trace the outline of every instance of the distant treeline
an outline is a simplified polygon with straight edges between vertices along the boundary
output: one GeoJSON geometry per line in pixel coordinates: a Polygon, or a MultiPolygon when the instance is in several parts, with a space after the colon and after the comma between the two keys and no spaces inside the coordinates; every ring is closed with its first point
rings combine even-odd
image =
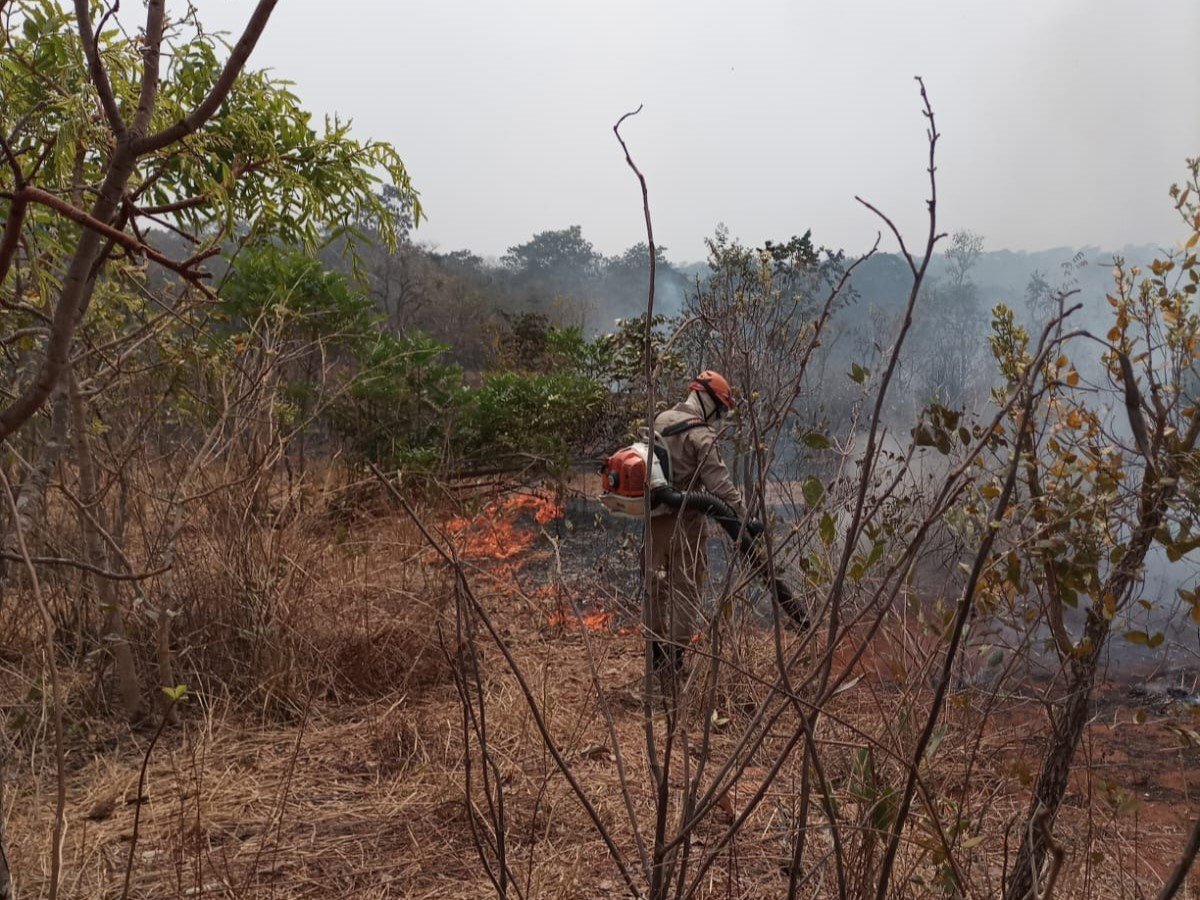
{"type": "MultiPolygon", "coordinates": [[[[371,247],[362,252],[364,287],[390,325],[402,333],[415,329],[451,346],[451,357],[470,371],[488,367],[497,337],[513,314],[541,313],[554,325],[580,328],[586,336],[613,330],[617,320],[635,317],[645,312],[649,255],[645,242],[610,257],[599,252],[576,225],[540,232],[510,247],[500,259],[487,259],[469,250],[444,252],[419,243],[419,232],[406,231],[406,240],[393,252],[371,247]]],[[[1157,247],[1129,247],[1115,253],[1094,248],[1057,248],[1033,253],[986,249],[982,237],[959,231],[932,263],[924,302],[936,304],[954,320],[957,328],[985,337],[991,308],[1002,301],[1030,322],[1043,317],[1057,292],[1075,290],[1091,305],[1102,303],[1111,283],[1111,263],[1119,257],[1134,265],[1148,263],[1157,247]]],[[[878,336],[872,319],[903,304],[908,288],[908,268],[898,254],[880,253],[855,270],[848,302],[840,312],[837,331],[863,350],[878,336]]],[[[668,247],[657,248],[655,310],[669,317],[681,313],[687,296],[710,278],[712,259],[688,263],[670,260],[668,247]]],[[[334,269],[348,266],[342,245],[336,243],[322,257],[334,269]]],[[[719,226],[708,244],[736,242],[719,226]]],[[[849,254],[818,248],[823,258],[849,260],[849,254]]],[[[800,238],[781,236],[791,241],[812,241],[811,231],[800,238]]],[[[788,245],[768,242],[761,251],[788,245]]]]}
{"type": "MultiPolygon", "coordinates": [[[[250,246],[229,254],[232,266],[216,280],[226,300],[246,294],[234,317],[245,322],[286,293],[297,311],[327,307],[340,311],[316,331],[337,337],[358,381],[337,405],[335,430],[354,433],[353,444],[370,456],[434,464],[515,452],[562,459],[628,418],[600,398],[634,402],[641,355],[639,318],[645,312],[649,258],[645,243],[610,257],[598,252],[577,225],[538,233],[491,260],[466,250],[446,252],[422,244],[402,209],[395,210],[401,242],[389,251],[365,229],[350,249],[347,237],[332,241],[311,262],[339,279],[335,301],[326,296],[331,287],[281,246],[282,259],[250,246]]],[[[995,306],[1004,303],[1029,327],[1046,323],[1065,294],[1085,307],[1073,316],[1076,326],[1097,328],[1107,315],[1114,258],[1136,266],[1152,259],[1151,247],[1128,248],[1120,253],[1064,248],[1033,253],[987,250],[981,236],[962,230],[943,240],[926,279],[886,411],[889,421],[903,422],[931,402],[966,411],[982,410],[997,376],[989,348],[995,306]]],[[[679,323],[713,304],[697,302],[707,293],[742,293],[760,303],[765,295],[781,299],[800,329],[853,258],[815,243],[811,232],[755,247],[743,245],[718,226],[703,263],[674,263],[660,246],[656,266],[656,340],[665,341],[679,323]]],[[[894,341],[912,282],[907,263],[897,254],[879,253],[854,268],[810,368],[808,398],[792,411],[801,417],[839,422],[852,414],[857,378],[847,381],[845,373],[875,371],[894,341]]],[[[681,367],[719,365],[700,330],[693,327],[681,367]]],[[[1099,362],[1081,356],[1077,363],[1085,373],[1099,362]]],[[[721,301],[736,309],[736,296],[721,301]]]]}

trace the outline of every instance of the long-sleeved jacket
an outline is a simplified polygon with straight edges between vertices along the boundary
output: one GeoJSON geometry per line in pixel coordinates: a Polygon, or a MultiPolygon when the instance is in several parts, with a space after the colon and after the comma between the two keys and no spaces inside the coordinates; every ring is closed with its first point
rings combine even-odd
{"type": "Polygon", "coordinates": [[[716,431],[711,424],[703,423],[703,415],[685,401],[659,414],[655,420],[655,430],[661,435],[672,426],[686,422],[702,423],[672,436],[663,435],[663,442],[667,447],[671,462],[671,482],[675,488],[682,491],[702,489],[726,502],[743,521],[746,515],[743,499],[726,466],[719,450],[716,431]]]}

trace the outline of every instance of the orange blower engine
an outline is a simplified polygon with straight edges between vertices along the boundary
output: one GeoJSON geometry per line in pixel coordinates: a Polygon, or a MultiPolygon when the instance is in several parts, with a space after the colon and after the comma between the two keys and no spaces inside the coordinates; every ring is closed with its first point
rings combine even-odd
{"type": "MultiPolygon", "coordinates": [[[[640,518],[644,516],[646,492],[669,485],[665,470],[669,462],[664,463],[666,448],[656,443],[652,461],[648,473],[647,458],[651,453],[647,442],[638,442],[615,452],[607,459],[601,469],[601,503],[616,515],[640,518]]],[[[664,511],[652,498],[652,515],[664,511]]]]}

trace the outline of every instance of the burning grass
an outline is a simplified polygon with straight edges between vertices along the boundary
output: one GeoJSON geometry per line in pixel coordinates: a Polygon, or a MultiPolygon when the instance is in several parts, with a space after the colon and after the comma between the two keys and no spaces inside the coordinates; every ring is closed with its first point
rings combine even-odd
{"type": "Polygon", "coordinates": [[[564,516],[564,506],[546,491],[524,491],[505,495],[493,500],[478,514],[470,518],[460,517],[453,518],[446,524],[446,531],[455,538],[458,551],[464,558],[476,560],[509,560],[527,553],[538,541],[538,530],[529,526],[529,521],[541,527],[564,516]]]}
{"type": "Polygon", "coordinates": [[[561,628],[569,630],[587,630],[593,632],[600,632],[612,630],[617,620],[617,614],[612,611],[605,610],[583,613],[577,613],[566,610],[557,610],[548,617],[547,624],[553,628],[561,628]]]}

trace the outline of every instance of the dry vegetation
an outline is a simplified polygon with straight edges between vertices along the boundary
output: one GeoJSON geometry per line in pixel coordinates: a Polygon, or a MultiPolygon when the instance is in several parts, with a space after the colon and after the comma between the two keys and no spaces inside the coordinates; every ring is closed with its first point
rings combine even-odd
{"type": "MultiPolygon", "coordinates": [[[[319,499],[281,528],[259,528],[253,542],[212,520],[197,525],[192,537],[203,548],[180,574],[192,589],[179,664],[195,667],[180,727],[164,733],[150,756],[140,797],[139,775],[154,729],[131,732],[89,711],[94,684],[83,667],[63,672],[69,704],[64,898],[118,896],[132,862],[130,897],[480,897],[494,891],[480,865],[471,828],[487,829],[483,789],[465,790],[463,713],[452,672],[466,665],[454,631],[453,573],[430,552],[413,523],[378,495],[350,522],[319,499]],[[248,570],[277,574],[259,635],[239,624],[248,570]]],[[[579,547],[589,544],[620,556],[620,539],[597,532],[580,510],[567,523],[547,516],[554,502],[519,493],[475,518],[424,512],[457,535],[470,581],[521,668],[557,746],[624,853],[634,852],[613,751],[619,748],[642,829],[654,821],[655,803],[643,743],[641,701],[643,646],[629,617],[579,547]],[[581,629],[563,609],[612,612],[581,629]]],[[[1199,750],[1179,747],[1180,713],[1154,713],[1139,726],[1132,705],[1109,695],[1098,708],[1055,838],[1064,855],[1057,896],[1136,897],[1157,889],[1178,856],[1185,836],[1199,750]]],[[[623,897],[624,887],[607,849],[549,756],[520,691],[495,647],[483,647],[479,675],[486,698],[489,744],[503,786],[508,864],[524,897],[623,897]]],[[[998,893],[1002,869],[1012,851],[1045,721],[1036,689],[1001,695],[985,684],[954,690],[940,741],[921,770],[930,795],[961,803],[964,825],[955,863],[979,897],[998,893]]],[[[869,891],[882,835],[870,840],[873,811],[865,797],[860,752],[871,745],[874,779],[894,783],[901,765],[883,754],[889,735],[913,730],[895,711],[925,707],[937,652],[921,629],[897,615],[824,714],[819,737],[839,815],[852,894],[869,891]]],[[[37,685],[37,645],[31,632],[6,666],[7,714],[24,713],[13,754],[25,761],[5,796],[11,859],[22,896],[44,896],[56,787],[46,701],[37,685]]],[[[720,853],[696,894],[703,897],[781,896],[786,890],[801,775],[799,754],[790,757],[745,825],[720,853]]],[[[717,689],[711,755],[725,757],[775,677],[774,633],[740,611],[717,689]]],[[[695,854],[721,842],[790,734],[782,724],[693,837],[695,854]]],[[[936,896],[947,873],[931,821],[921,819],[903,844],[896,887],[901,896],[936,896]]],[[[830,836],[818,813],[810,825],[812,866],[800,896],[834,896],[830,836]]],[[[49,591],[57,608],[71,601],[66,585],[49,591]]],[[[705,709],[694,684],[683,702],[705,709]]]]}

